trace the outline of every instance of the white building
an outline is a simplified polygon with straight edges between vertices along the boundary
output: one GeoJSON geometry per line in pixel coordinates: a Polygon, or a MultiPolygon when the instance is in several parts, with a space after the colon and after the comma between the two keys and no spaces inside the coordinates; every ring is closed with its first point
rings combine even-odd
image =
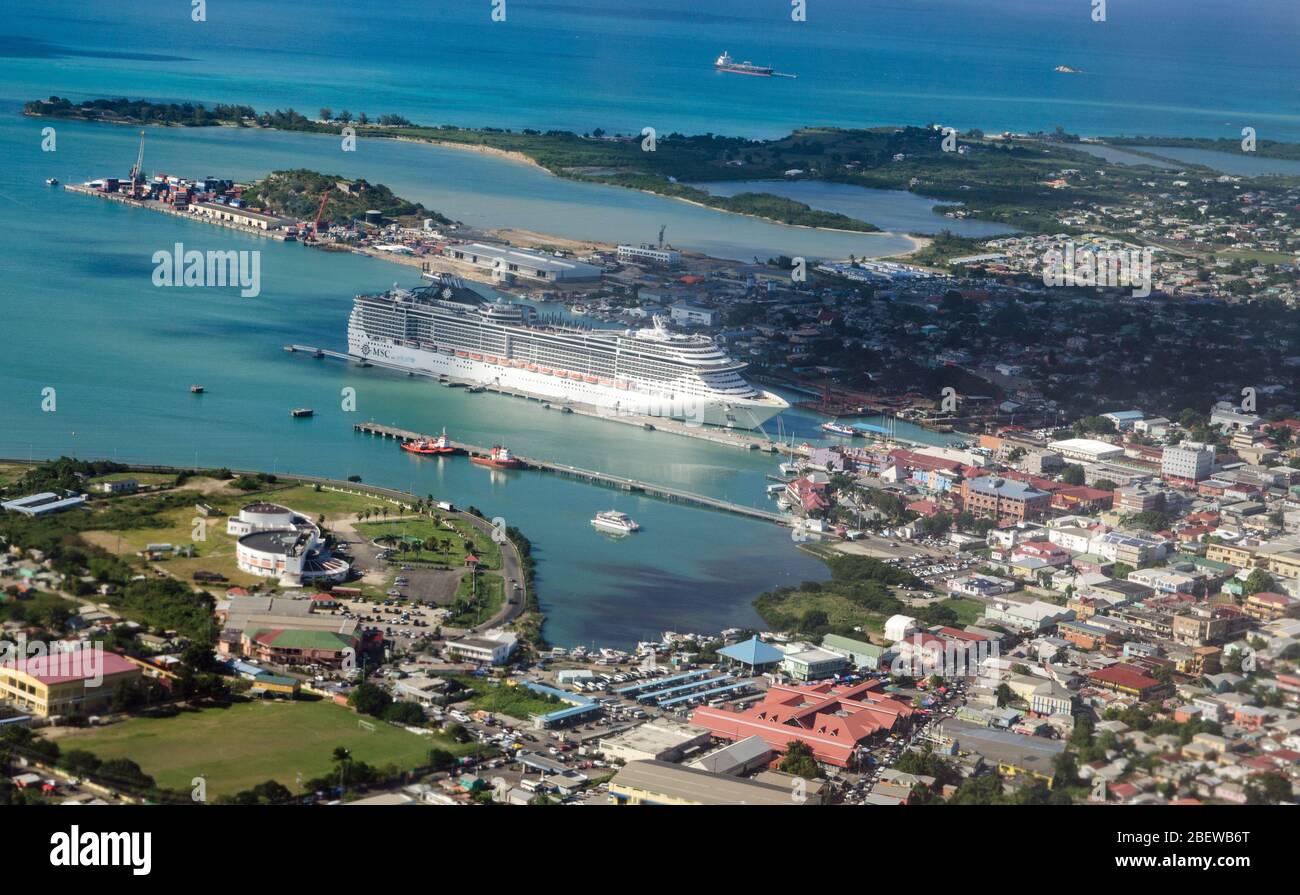
{"type": "Polygon", "coordinates": [[[1072,438],[1049,443],[1049,448],[1069,459],[1092,463],[1123,456],[1125,450],[1120,446],[1099,440],[1082,438],[1072,438]]]}
{"type": "Polygon", "coordinates": [[[1195,442],[1185,441],[1177,446],[1169,446],[1164,449],[1161,459],[1161,477],[1181,479],[1191,481],[1200,481],[1209,477],[1214,469],[1215,453],[1213,446],[1195,442]]]}
{"type": "Polygon", "coordinates": [[[920,630],[916,618],[899,614],[891,617],[886,621],[884,628],[884,637],[891,642],[903,641],[913,633],[920,630]]]}
{"type": "Polygon", "coordinates": [[[505,246],[497,246],[478,243],[447,245],[443,250],[443,256],[489,272],[494,280],[505,281],[517,278],[546,282],[578,282],[598,280],[602,277],[601,267],[569,259],[505,246]]]}
{"type": "Polygon", "coordinates": [[[629,245],[617,245],[617,260],[621,263],[649,264],[673,267],[680,265],[681,256],[678,251],[647,244],[637,246],[629,245]]]}
{"type": "Polygon", "coordinates": [[[685,302],[677,302],[671,306],[670,315],[672,322],[682,325],[693,326],[716,326],[720,320],[720,313],[716,310],[685,302]]]}
{"type": "Polygon", "coordinates": [[[1003,622],[1023,631],[1039,631],[1053,626],[1062,621],[1075,619],[1075,612],[1042,600],[1028,603],[996,602],[986,612],[986,617],[992,620],[1003,622]]]}
{"type": "Polygon", "coordinates": [[[449,657],[460,658],[481,664],[501,665],[506,663],[517,647],[518,639],[514,633],[503,629],[493,629],[486,632],[465,637],[447,644],[445,649],[449,657]]]}
{"type": "Polygon", "coordinates": [[[228,518],[227,533],[238,538],[236,545],[236,561],[241,571],[262,577],[275,577],[283,584],[295,586],[318,580],[341,581],[347,579],[351,564],[333,555],[324,547],[319,528],[307,518],[285,507],[268,503],[257,503],[244,506],[238,515],[228,518]]]}

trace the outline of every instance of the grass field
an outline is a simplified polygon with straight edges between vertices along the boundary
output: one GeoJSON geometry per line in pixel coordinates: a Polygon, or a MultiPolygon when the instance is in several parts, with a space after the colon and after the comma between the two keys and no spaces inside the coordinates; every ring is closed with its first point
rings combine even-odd
{"type": "Polygon", "coordinates": [[[125,472],[119,472],[96,477],[89,479],[87,483],[94,485],[99,483],[132,480],[143,486],[158,485],[167,485],[174,484],[177,478],[175,473],[125,472]]]}
{"type": "Polygon", "coordinates": [[[964,598],[950,598],[937,604],[950,609],[955,612],[961,625],[972,625],[983,615],[987,608],[984,603],[977,600],[964,598]]]}
{"type": "Polygon", "coordinates": [[[466,678],[456,679],[475,691],[469,702],[472,709],[502,714],[525,721],[535,715],[544,714],[567,707],[565,702],[535,692],[521,685],[513,686],[486,682],[480,679],[466,678]]]}
{"type": "Polygon", "coordinates": [[[360,523],[354,525],[359,534],[372,540],[385,536],[426,540],[432,537],[442,544],[438,550],[432,551],[422,548],[398,554],[392,559],[399,562],[418,561],[444,564],[459,568],[463,563],[466,552],[463,545],[464,541],[461,533],[436,524],[433,519],[422,518],[360,523]]]}
{"type": "Polygon", "coordinates": [[[109,727],[73,732],[59,739],[62,750],[87,749],[103,759],[124,757],[134,760],[163,787],[190,790],[192,777],[206,775],[209,795],[230,795],[272,778],[295,792],[301,789],[296,782],[299,772],[304,781],[327,774],[335,767],[330,759],[335,746],[349,749],[355,759],[380,767],[391,764],[406,768],[423,765],[430,749],[436,746],[461,756],[473,748],[440,736],[420,736],[371,718],[373,732],[360,728],[356,713],[324,701],[265,701],[234,703],[229,708],[208,708],[167,718],[135,718],[109,727]]]}
{"type": "MultiPolygon", "coordinates": [[[[229,585],[250,586],[267,583],[265,579],[238,570],[235,553],[236,538],[226,534],[226,516],[214,516],[205,520],[198,517],[194,507],[187,505],[160,514],[167,523],[166,527],[86,532],[84,538],[107,551],[130,558],[150,543],[195,544],[196,557],[174,557],[162,561],[169,572],[180,578],[189,578],[197,571],[202,570],[225,575],[229,585]],[[195,538],[201,529],[203,537],[195,538]]],[[[251,503],[263,501],[284,505],[315,520],[323,513],[328,519],[352,516],[359,512],[386,504],[376,499],[324,490],[316,491],[309,485],[293,485],[250,492],[239,491],[228,486],[211,488],[212,483],[198,480],[184,484],[176,493],[193,492],[195,501],[208,503],[227,515],[237,514],[240,508],[251,503]]],[[[118,505],[129,506],[128,498],[121,498],[118,505]]]]}

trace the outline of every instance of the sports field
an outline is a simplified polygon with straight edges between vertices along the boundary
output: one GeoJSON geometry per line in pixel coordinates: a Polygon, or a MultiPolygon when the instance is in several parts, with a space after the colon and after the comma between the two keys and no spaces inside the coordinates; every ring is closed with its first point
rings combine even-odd
{"type": "Polygon", "coordinates": [[[461,755],[473,747],[456,744],[441,736],[420,736],[373,718],[363,718],[344,708],[325,701],[267,701],[238,702],[227,708],[208,708],[165,718],[135,718],[108,727],[73,732],[59,738],[61,750],[87,749],[102,759],[125,757],[133,760],[162,787],[189,790],[194,776],[206,776],[209,796],[230,795],[267,780],[274,780],[298,792],[297,774],[305,781],[328,773],[335,767],[330,758],[336,746],[348,748],[355,759],[379,767],[392,764],[404,769],[424,764],[430,749],[436,746],[461,755]],[[361,719],[374,727],[372,732],[357,724],[361,719]]]}

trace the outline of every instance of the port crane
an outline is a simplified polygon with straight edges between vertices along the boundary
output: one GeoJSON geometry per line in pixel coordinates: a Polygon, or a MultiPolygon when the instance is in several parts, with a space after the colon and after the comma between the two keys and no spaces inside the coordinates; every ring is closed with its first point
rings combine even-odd
{"type": "Polygon", "coordinates": [[[143,168],[145,130],[140,130],[140,139],[136,161],[130,172],[131,191],[134,195],[143,184],[144,175],[143,168]]]}
{"type": "Polygon", "coordinates": [[[323,195],[316,215],[313,223],[312,232],[312,239],[316,239],[318,235],[319,225],[327,204],[331,190],[326,190],[323,195]]]}

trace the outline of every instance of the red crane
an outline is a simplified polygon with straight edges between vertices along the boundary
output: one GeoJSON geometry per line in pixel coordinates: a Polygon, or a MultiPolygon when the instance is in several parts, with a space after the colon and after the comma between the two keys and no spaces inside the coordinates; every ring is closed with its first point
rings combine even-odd
{"type": "Polygon", "coordinates": [[[317,214],[314,220],[312,232],[312,238],[314,239],[318,237],[319,224],[327,204],[330,193],[330,190],[326,190],[323,195],[321,201],[317,214]]]}

